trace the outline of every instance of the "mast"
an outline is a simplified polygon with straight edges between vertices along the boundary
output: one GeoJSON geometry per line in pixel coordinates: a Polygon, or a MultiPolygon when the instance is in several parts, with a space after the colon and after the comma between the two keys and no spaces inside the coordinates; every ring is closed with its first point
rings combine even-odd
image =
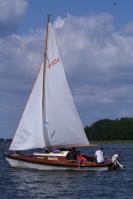
{"type": "Polygon", "coordinates": [[[52,15],[48,15],[47,22],[47,26],[45,40],[45,44],[44,57],[44,77],[45,75],[46,63],[47,59],[47,55],[48,43],[48,35],[49,31],[48,27],[50,22],[50,16],[52,15]]]}
{"type": "Polygon", "coordinates": [[[42,89],[43,94],[42,97],[43,95],[42,100],[42,112],[43,128],[43,135],[45,139],[46,143],[47,146],[47,144],[50,145],[50,143],[48,133],[46,127],[43,126],[45,125],[43,124],[47,121],[45,121],[46,117],[46,109],[44,96],[45,94],[45,76],[46,68],[47,58],[48,42],[49,26],[50,20],[50,16],[52,15],[48,15],[47,20],[47,26],[45,40],[45,44],[44,55],[43,70],[43,91],[42,89]],[[44,134],[44,129],[45,128],[45,132],[44,134]]]}

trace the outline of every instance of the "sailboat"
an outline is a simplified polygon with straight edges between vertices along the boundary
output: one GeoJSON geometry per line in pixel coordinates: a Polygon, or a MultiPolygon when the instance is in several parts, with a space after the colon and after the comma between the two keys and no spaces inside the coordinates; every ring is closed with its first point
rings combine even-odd
{"type": "Polygon", "coordinates": [[[43,60],[38,74],[32,90],[13,139],[9,149],[11,152],[4,155],[9,164],[13,167],[28,168],[32,169],[45,170],[103,170],[114,169],[119,167],[116,158],[107,159],[103,164],[97,164],[94,157],[83,156],[86,158],[86,161],[78,163],[77,159],[71,160],[67,157],[73,147],[77,149],[79,147],[90,147],[91,145],[88,140],[78,113],[71,94],[67,81],[63,67],[63,65],[57,46],[51,22],[49,16],[46,30],[45,47],[44,59],[43,60]],[[38,150],[33,152],[32,151],[32,155],[26,152],[31,149],[38,150]],[[42,149],[41,151],[37,149],[42,149]]]}

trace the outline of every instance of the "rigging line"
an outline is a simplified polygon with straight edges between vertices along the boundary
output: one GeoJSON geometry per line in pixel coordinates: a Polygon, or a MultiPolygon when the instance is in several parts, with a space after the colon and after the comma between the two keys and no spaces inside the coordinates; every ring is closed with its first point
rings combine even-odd
{"type": "Polygon", "coordinates": [[[48,62],[50,64],[49,58],[48,58],[47,54],[45,55],[48,62]]]}

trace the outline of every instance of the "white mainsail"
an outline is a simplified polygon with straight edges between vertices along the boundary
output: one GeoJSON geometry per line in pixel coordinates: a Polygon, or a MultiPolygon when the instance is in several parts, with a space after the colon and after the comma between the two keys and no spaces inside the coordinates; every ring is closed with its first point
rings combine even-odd
{"type": "Polygon", "coordinates": [[[54,35],[51,24],[49,21],[48,26],[47,51],[46,54],[46,65],[42,64],[41,68],[34,86],[27,104],[26,106],[15,135],[10,147],[10,150],[21,150],[51,146],[55,146],[63,145],[61,146],[70,145],[84,145],[89,144],[88,140],[85,134],[82,124],[75,106],[65,75],[61,59],[59,54],[54,35]]]}

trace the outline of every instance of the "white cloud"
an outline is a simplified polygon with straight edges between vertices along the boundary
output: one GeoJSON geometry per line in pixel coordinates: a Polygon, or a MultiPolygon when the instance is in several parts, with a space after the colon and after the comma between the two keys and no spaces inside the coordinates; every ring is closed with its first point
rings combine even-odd
{"type": "MultiPolygon", "coordinates": [[[[125,65],[133,64],[133,58],[132,60],[133,50],[133,36],[126,34],[125,36],[124,32],[118,32],[114,29],[113,24],[113,17],[108,14],[100,14],[102,15],[83,17],[77,17],[69,16],[64,19],[58,18],[55,24],[55,28],[57,32],[57,36],[59,44],[62,49],[62,55],[66,58],[67,68],[72,74],[72,69],[74,69],[74,74],[77,66],[79,70],[85,71],[85,70],[93,72],[108,73],[117,69],[122,66],[126,67],[125,65]],[[58,21],[63,21],[63,25],[62,28],[58,28],[58,21]]],[[[131,23],[130,28],[131,30],[131,23]]]]}
{"type": "Polygon", "coordinates": [[[18,24],[18,20],[25,14],[28,4],[29,3],[25,0],[0,0],[0,35],[7,35],[5,34],[10,33],[16,29],[18,24]]]}
{"type": "Polygon", "coordinates": [[[43,52],[41,38],[42,38],[42,34],[41,30],[37,30],[33,32],[35,33],[30,33],[29,35],[23,36],[12,34],[10,36],[6,37],[0,39],[0,47],[1,45],[0,52],[0,76],[4,76],[12,78],[20,77],[23,78],[26,76],[33,76],[37,70],[38,66],[41,62],[42,58],[42,50],[43,52]]]}
{"type": "Polygon", "coordinates": [[[28,4],[26,0],[0,0],[0,22],[8,22],[6,21],[14,20],[14,18],[17,18],[22,17],[26,10],[28,4]]]}
{"type": "MultiPolygon", "coordinates": [[[[85,113],[81,116],[86,120],[83,115],[91,115],[95,114],[94,119],[98,118],[111,117],[116,117],[121,115],[122,110],[126,110],[131,116],[131,106],[133,102],[133,77],[133,37],[132,33],[133,29],[133,22],[131,22],[124,27],[120,30],[116,30],[113,24],[113,17],[108,14],[102,14],[98,15],[85,17],[75,17],[70,15],[63,19],[62,18],[58,18],[54,25],[57,35],[58,41],[61,51],[65,65],[66,70],[69,78],[72,82],[71,84],[75,99],[80,110],[81,110],[85,113]],[[58,22],[63,25],[58,27],[58,22]],[[90,107],[91,105],[94,109],[93,111],[90,107]],[[97,111],[95,111],[96,107],[97,111]],[[96,106],[95,108],[94,103],[96,106]]],[[[87,120],[92,120],[92,117],[87,120]]]]}
{"type": "MultiPolygon", "coordinates": [[[[85,124],[90,121],[91,122],[103,118],[114,118],[119,117],[122,115],[132,115],[133,89],[133,35],[131,34],[133,29],[133,23],[128,24],[120,30],[116,30],[113,24],[113,17],[106,13],[107,14],[102,14],[83,17],[75,17],[69,15],[65,18],[58,17],[54,23],[54,28],[57,41],[71,89],[73,94],[82,119],[85,124]]],[[[16,111],[22,110],[22,104],[24,106],[26,99],[20,94],[25,91],[25,93],[29,92],[32,84],[42,59],[43,53],[43,34],[44,36],[43,30],[33,30],[26,35],[22,36],[12,34],[7,37],[0,38],[0,68],[1,86],[2,94],[6,97],[7,93],[13,92],[15,97],[18,95],[19,103],[15,103],[15,99],[11,103],[10,114],[13,110],[13,104],[16,104],[16,111]]],[[[13,93],[10,97],[13,98],[13,93]]]]}

